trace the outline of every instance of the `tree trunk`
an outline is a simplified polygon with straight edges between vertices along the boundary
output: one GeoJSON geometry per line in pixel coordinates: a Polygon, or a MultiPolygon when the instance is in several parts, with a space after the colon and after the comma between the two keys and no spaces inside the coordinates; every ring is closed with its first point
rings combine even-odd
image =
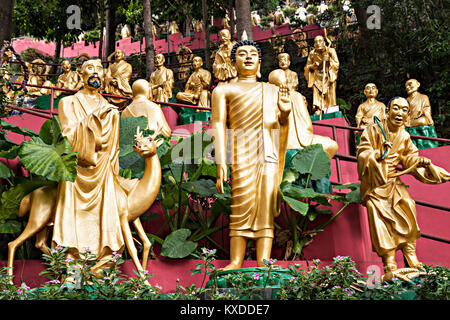
{"type": "Polygon", "coordinates": [[[0,21],[3,21],[2,22],[0,26],[0,47],[3,46],[3,43],[5,40],[10,41],[11,39],[13,28],[13,18],[14,4],[14,0],[0,0],[0,21]]]}
{"type": "Polygon", "coordinates": [[[153,35],[152,28],[151,9],[151,5],[150,0],[143,0],[144,22],[144,30],[145,44],[146,66],[146,79],[149,80],[151,75],[154,70],[154,52],[153,35]]]}
{"type": "MultiPolygon", "coordinates": [[[[61,55],[61,48],[62,42],[61,40],[57,40],[56,42],[55,40],[55,48],[54,59],[54,63],[58,63],[58,61],[61,55]]],[[[57,65],[56,67],[55,65],[51,67],[51,72],[49,73],[55,74],[57,71],[57,65]]]]}
{"type": "Polygon", "coordinates": [[[117,7],[117,1],[115,0],[108,0],[107,2],[106,13],[106,31],[105,42],[106,56],[108,56],[115,51],[115,35],[117,27],[116,18],[115,20],[115,15],[117,7]]]}
{"type": "Polygon", "coordinates": [[[103,60],[103,43],[104,35],[103,30],[105,26],[105,11],[104,0],[100,0],[99,3],[99,8],[100,22],[99,26],[100,30],[99,39],[98,58],[103,60]]]}
{"type": "Polygon", "coordinates": [[[205,63],[206,69],[210,69],[211,65],[210,52],[210,34],[208,16],[208,6],[206,0],[202,0],[202,9],[203,23],[203,27],[205,34],[205,47],[204,51],[205,55],[205,63]]]}
{"type": "Polygon", "coordinates": [[[248,40],[253,40],[252,28],[251,19],[250,8],[250,4],[249,0],[236,0],[236,7],[237,29],[237,38],[239,41],[244,30],[246,31],[248,40]]]}
{"type": "Polygon", "coordinates": [[[235,39],[234,38],[235,28],[236,22],[234,18],[234,0],[229,0],[228,3],[228,9],[230,21],[230,28],[231,40],[235,39]]]}

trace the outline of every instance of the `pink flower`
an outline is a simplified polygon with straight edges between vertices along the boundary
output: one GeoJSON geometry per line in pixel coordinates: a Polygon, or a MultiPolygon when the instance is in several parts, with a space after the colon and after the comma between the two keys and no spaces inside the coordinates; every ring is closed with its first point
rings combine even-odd
{"type": "Polygon", "coordinates": [[[253,275],[253,279],[258,280],[259,280],[260,276],[258,273],[254,273],[253,275]]]}

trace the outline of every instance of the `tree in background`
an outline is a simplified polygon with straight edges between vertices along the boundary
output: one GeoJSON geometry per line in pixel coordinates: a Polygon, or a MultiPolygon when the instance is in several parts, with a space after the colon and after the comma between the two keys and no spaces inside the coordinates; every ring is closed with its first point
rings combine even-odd
{"type": "Polygon", "coordinates": [[[144,22],[145,45],[146,63],[146,77],[149,81],[150,76],[154,69],[154,48],[153,39],[152,22],[151,0],[143,0],[144,22]]]}
{"type": "Polygon", "coordinates": [[[2,24],[0,26],[0,45],[3,45],[4,40],[10,41],[13,30],[13,16],[14,0],[0,0],[0,21],[2,21],[2,24]]]}
{"type": "Polygon", "coordinates": [[[235,0],[236,10],[236,23],[237,35],[237,39],[240,40],[243,32],[246,31],[249,40],[253,40],[252,25],[251,21],[250,8],[250,0],[235,0]]]}

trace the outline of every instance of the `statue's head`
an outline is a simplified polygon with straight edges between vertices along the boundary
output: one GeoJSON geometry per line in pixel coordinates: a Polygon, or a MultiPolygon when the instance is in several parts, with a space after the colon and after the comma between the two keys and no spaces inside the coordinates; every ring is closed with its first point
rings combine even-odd
{"type": "Polygon", "coordinates": [[[203,65],[203,61],[201,57],[197,56],[195,57],[194,57],[192,61],[192,65],[195,70],[200,69],[203,65]]]}
{"type": "Polygon", "coordinates": [[[261,51],[257,43],[253,41],[249,40],[240,40],[232,48],[230,57],[234,64],[238,75],[256,75],[260,77],[259,73],[261,60],[261,51]]]}
{"type": "Polygon", "coordinates": [[[158,67],[163,66],[165,62],[165,58],[163,54],[157,54],[154,59],[154,63],[156,67],[158,67]]]}
{"type": "Polygon", "coordinates": [[[85,89],[87,87],[93,89],[98,89],[102,86],[102,82],[104,78],[104,69],[100,59],[95,59],[91,60],[88,60],[84,62],[81,68],[81,75],[85,89]]]}
{"type": "Polygon", "coordinates": [[[63,71],[65,72],[69,72],[71,69],[71,64],[69,60],[64,60],[61,65],[63,71]]]}
{"type": "Polygon", "coordinates": [[[326,48],[325,43],[324,37],[322,36],[316,36],[314,39],[314,48],[320,51],[325,49],[326,48]]]}
{"type": "Polygon", "coordinates": [[[132,86],[132,91],[133,97],[141,96],[145,96],[148,100],[149,96],[149,84],[147,80],[143,79],[139,79],[135,81],[132,86]]]}
{"type": "Polygon", "coordinates": [[[364,89],[364,93],[367,99],[368,98],[376,98],[378,94],[378,90],[376,85],[373,83],[367,83],[364,89]]]}
{"type": "Polygon", "coordinates": [[[115,52],[115,61],[117,62],[121,60],[124,60],[125,58],[125,56],[123,50],[119,49],[118,48],[115,52]]]}
{"type": "Polygon", "coordinates": [[[415,92],[417,92],[420,86],[420,84],[418,80],[414,79],[410,79],[406,81],[405,86],[407,94],[409,95],[415,92]]]}
{"type": "Polygon", "coordinates": [[[387,115],[387,119],[390,124],[395,127],[399,127],[403,126],[406,122],[408,118],[410,107],[408,102],[406,98],[400,97],[394,97],[389,101],[388,106],[387,115]]]}
{"type": "Polygon", "coordinates": [[[223,44],[227,44],[231,39],[231,34],[229,30],[227,29],[222,29],[219,33],[219,38],[221,43],[223,44]]]}
{"type": "Polygon", "coordinates": [[[290,63],[290,57],[288,53],[280,53],[278,56],[279,67],[284,70],[289,69],[290,63]]]}

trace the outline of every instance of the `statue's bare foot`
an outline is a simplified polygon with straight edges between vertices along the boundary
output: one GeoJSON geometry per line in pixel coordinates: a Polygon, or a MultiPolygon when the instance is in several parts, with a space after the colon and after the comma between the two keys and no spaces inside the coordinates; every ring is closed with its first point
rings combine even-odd
{"type": "Polygon", "coordinates": [[[231,263],[226,266],[218,270],[221,271],[227,271],[231,270],[240,269],[242,265],[234,263],[231,263]]]}

